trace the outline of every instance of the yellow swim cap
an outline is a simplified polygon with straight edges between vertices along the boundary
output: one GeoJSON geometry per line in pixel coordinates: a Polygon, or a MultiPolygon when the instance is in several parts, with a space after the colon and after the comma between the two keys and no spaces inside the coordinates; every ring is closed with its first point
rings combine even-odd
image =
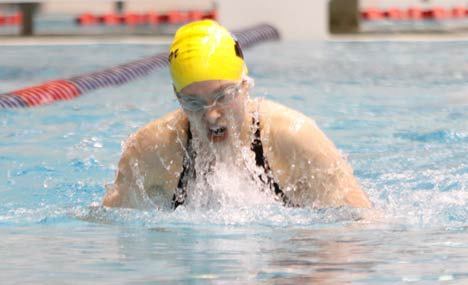
{"type": "Polygon", "coordinates": [[[237,42],[227,30],[216,22],[211,20],[202,20],[189,23],[179,28],[175,35],[173,42],[170,48],[169,62],[172,79],[176,90],[178,92],[189,84],[196,82],[210,80],[240,80],[243,75],[247,73],[247,68],[244,62],[242,52],[237,42]]]}

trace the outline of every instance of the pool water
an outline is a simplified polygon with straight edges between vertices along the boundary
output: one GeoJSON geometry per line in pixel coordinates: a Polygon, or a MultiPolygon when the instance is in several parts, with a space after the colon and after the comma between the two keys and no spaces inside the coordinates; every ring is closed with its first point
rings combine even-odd
{"type": "MultiPolygon", "coordinates": [[[[363,212],[347,208],[315,210],[283,207],[276,203],[255,206],[190,209],[179,208],[173,212],[150,210],[108,209],[99,206],[105,192],[104,185],[113,181],[123,142],[133,132],[148,122],[176,108],[167,70],[161,70],[145,78],[117,88],[102,89],[70,101],[29,109],[0,109],[0,247],[2,284],[88,284],[92,283],[109,284],[182,284],[394,284],[409,283],[434,284],[468,284],[468,41],[449,42],[334,42],[312,43],[287,42],[263,44],[245,51],[250,74],[257,82],[251,97],[265,97],[301,111],[314,119],[353,165],[357,177],[370,198],[378,214],[364,220],[357,219],[363,212]]],[[[87,45],[83,46],[0,46],[0,93],[58,78],[65,78],[141,58],[166,50],[164,46],[142,45],[87,45]]]]}

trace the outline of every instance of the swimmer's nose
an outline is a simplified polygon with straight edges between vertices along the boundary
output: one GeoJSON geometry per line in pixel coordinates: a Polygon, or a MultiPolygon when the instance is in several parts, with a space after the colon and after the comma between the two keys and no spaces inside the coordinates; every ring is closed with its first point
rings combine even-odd
{"type": "Polygon", "coordinates": [[[209,124],[215,124],[222,115],[222,113],[220,109],[215,106],[211,108],[210,108],[206,111],[205,116],[206,119],[209,124]]]}

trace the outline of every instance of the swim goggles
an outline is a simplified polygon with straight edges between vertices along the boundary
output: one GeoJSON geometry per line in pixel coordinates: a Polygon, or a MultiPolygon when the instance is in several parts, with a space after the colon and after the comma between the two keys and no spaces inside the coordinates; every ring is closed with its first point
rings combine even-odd
{"type": "Polygon", "coordinates": [[[179,92],[175,91],[176,96],[182,108],[187,111],[198,112],[204,109],[208,109],[216,105],[217,106],[223,107],[230,104],[240,94],[242,87],[242,83],[237,84],[228,86],[217,92],[212,94],[211,96],[214,100],[209,100],[214,103],[209,104],[206,100],[197,96],[189,95],[183,95],[179,92]]]}

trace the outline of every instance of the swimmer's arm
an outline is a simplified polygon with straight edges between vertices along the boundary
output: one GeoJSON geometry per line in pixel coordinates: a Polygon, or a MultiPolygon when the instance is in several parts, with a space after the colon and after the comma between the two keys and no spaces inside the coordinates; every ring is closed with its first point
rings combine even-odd
{"type": "Polygon", "coordinates": [[[137,133],[131,136],[125,145],[123,153],[119,163],[117,174],[114,184],[110,185],[103,201],[103,206],[116,207],[120,207],[139,208],[150,203],[154,202],[158,205],[166,205],[171,203],[174,190],[177,186],[179,176],[182,170],[182,161],[184,144],[186,140],[187,119],[180,110],[154,121],[137,131],[137,133]],[[148,201],[154,198],[159,201],[148,201]]]}
{"type": "MultiPolygon", "coordinates": [[[[139,200],[137,195],[138,191],[137,178],[132,168],[132,162],[136,164],[138,163],[138,153],[135,146],[127,146],[123,153],[119,162],[116,178],[113,184],[106,185],[107,192],[103,200],[103,205],[109,207],[138,208],[139,200]]],[[[127,145],[131,143],[131,139],[127,144],[127,145]]]]}
{"type": "Polygon", "coordinates": [[[339,152],[334,145],[316,125],[313,120],[297,112],[293,111],[289,113],[290,117],[282,122],[277,130],[273,132],[276,148],[280,152],[281,160],[283,163],[283,167],[289,174],[287,178],[283,176],[284,184],[293,186],[292,188],[297,190],[297,193],[291,193],[301,200],[304,198],[308,201],[307,205],[321,207],[346,205],[354,207],[367,208],[371,206],[370,202],[354,176],[352,168],[341,156],[339,152]]]}

